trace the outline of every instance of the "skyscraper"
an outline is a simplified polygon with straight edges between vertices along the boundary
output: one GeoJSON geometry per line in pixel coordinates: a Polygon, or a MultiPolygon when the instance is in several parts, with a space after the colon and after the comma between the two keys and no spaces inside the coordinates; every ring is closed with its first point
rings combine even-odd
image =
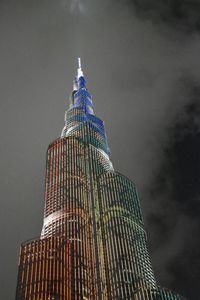
{"type": "Polygon", "coordinates": [[[43,227],[40,238],[27,241],[21,245],[16,295],[16,300],[68,300],[72,299],[95,300],[121,300],[125,299],[144,300],[182,300],[182,297],[172,292],[157,286],[147,248],[147,239],[145,231],[137,192],[135,184],[123,175],[115,171],[109,157],[110,153],[104,126],[104,122],[95,115],[92,98],[87,88],[79,58],[77,74],[74,81],[73,90],[70,101],[70,106],[65,115],[65,124],[60,137],[50,144],[47,151],[45,185],[45,201],[43,227]]]}

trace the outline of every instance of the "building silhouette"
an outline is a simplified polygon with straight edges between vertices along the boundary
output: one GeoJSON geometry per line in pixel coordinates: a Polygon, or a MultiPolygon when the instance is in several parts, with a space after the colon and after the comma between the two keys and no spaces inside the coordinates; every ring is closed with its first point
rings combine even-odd
{"type": "Polygon", "coordinates": [[[47,151],[45,185],[45,202],[43,226],[40,238],[27,241],[21,245],[18,272],[16,300],[96,300],[121,300],[125,299],[144,300],[182,300],[182,297],[170,291],[157,286],[147,248],[147,239],[144,227],[139,200],[135,184],[123,175],[115,171],[109,157],[110,153],[104,126],[104,122],[95,115],[92,98],[87,88],[79,60],[77,75],[74,81],[73,90],[70,101],[70,106],[65,115],[65,125],[59,138],[50,144],[47,151]]]}

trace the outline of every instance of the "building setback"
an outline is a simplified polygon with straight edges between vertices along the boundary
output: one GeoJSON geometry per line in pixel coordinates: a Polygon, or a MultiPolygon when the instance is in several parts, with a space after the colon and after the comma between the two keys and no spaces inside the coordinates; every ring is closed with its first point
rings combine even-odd
{"type": "Polygon", "coordinates": [[[141,300],[184,300],[180,295],[157,286],[147,248],[147,239],[144,227],[139,200],[135,184],[123,175],[115,171],[109,157],[110,153],[104,126],[104,122],[95,115],[92,98],[87,88],[79,59],[77,74],[74,81],[73,90],[70,101],[70,106],[65,115],[65,125],[59,138],[49,145],[47,152],[45,184],[45,202],[43,226],[40,238],[27,241],[21,245],[18,272],[16,300],[122,300],[126,299],[141,300]]]}

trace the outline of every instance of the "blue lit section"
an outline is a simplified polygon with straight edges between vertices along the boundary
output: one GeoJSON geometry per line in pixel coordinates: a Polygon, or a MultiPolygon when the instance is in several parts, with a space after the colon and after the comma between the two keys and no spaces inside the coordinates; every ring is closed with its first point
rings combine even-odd
{"type": "Polygon", "coordinates": [[[85,111],[85,113],[90,114],[94,114],[94,107],[92,102],[92,98],[89,92],[86,87],[86,81],[84,77],[82,75],[80,78],[76,79],[78,90],[74,93],[73,98],[73,107],[75,108],[79,108],[79,107],[85,111]]]}
{"type": "Polygon", "coordinates": [[[71,136],[75,136],[81,138],[85,142],[90,144],[99,150],[103,151],[107,155],[111,154],[108,145],[107,138],[104,125],[104,122],[95,115],[93,102],[92,101],[92,97],[87,88],[85,79],[80,65],[77,71],[77,75],[74,82],[75,83],[74,88],[72,95],[72,101],[70,109],[67,110],[65,116],[65,125],[61,133],[61,137],[71,136]]]}

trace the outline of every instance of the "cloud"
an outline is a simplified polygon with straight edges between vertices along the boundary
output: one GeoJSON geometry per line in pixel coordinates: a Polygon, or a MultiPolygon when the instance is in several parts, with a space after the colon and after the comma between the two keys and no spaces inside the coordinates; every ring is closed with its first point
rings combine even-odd
{"type": "Polygon", "coordinates": [[[128,3],[131,3],[135,11],[138,16],[144,19],[150,19],[157,24],[161,22],[168,25],[174,29],[180,29],[187,32],[196,31],[200,31],[200,21],[199,17],[200,13],[200,0],[187,1],[189,0],[171,0],[167,1],[163,0],[151,0],[153,1],[145,0],[129,0],[128,3]]]}
{"type": "MultiPolygon", "coordinates": [[[[189,100],[180,111],[177,111],[176,120],[168,129],[168,142],[163,149],[162,163],[149,188],[147,190],[145,195],[154,203],[147,206],[146,214],[147,218],[147,227],[149,232],[153,263],[161,283],[166,285],[166,279],[172,287],[180,292],[183,287],[182,281],[177,275],[177,271],[174,272],[176,263],[183,273],[194,271],[196,275],[193,278],[193,285],[197,287],[198,276],[196,271],[197,266],[196,264],[197,260],[189,257],[192,249],[199,249],[200,245],[199,239],[196,238],[198,235],[200,207],[199,205],[200,199],[199,189],[200,165],[199,153],[200,141],[200,104],[199,100],[200,96],[200,86],[195,85],[191,78],[185,78],[182,83],[186,87],[187,91],[186,95],[189,100]],[[162,267],[160,263],[160,258],[162,261],[162,267]]],[[[186,295],[190,299],[195,299],[195,292],[194,290],[186,295]]]]}
{"type": "Polygon", "coordinates": [[[87,9],[87,0],[60,0],[61,7],[65,9],[67,11],[65,12],[70,12],[70,14],[75,15],[84,15],[86,13],[87,9]]]}
{"type": "Polygon", "coordinates": [[[83,14],[87,11],[86,10],[84,0],[71,0],[70,7],[70,12],[74,14],[78,13],[83,14]]]}

